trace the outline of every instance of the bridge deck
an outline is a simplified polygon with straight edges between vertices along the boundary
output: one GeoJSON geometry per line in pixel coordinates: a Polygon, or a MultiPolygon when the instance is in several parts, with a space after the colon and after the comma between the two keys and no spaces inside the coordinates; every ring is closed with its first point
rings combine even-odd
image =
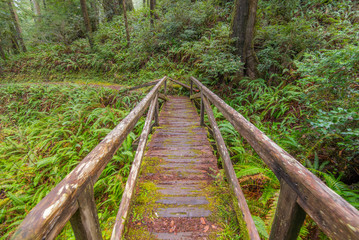
{"type": "Polygon", "coordinates": [[[214,176],[218,173],[217,162],[207,136],[207,130],[199,125],[200,119],[195,108],[188,97],[170,96],[168,101],[164,105],[159,117],[159,124],[147,146],[147,151],[141,167],[141,175],[136,190],[136,195],[130,213],[130,217],[127,227],[127,239],[210,239],[215,239],[215,233],[218,229],[213,204],[216,199],[213,195],[213,186],[214,176]]]}

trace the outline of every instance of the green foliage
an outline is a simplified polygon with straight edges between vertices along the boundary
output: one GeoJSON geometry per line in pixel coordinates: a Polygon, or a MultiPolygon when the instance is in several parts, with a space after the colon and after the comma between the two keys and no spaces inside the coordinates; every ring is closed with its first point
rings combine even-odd
{"type": "MultiPolygon", "coordinates": [[[[82,160],[122,119],[139,99],[140,95],[136,94],[122,96],[116,91],[99,88],[90,88],[77,85],[8,85],[0,87],[0,163],[1,169],[0,178],[3,179],[0,189],[0,193],[5,195],[9,200],[1,205],[0,216],[2,223],[0,232],[4,239],[12,233],[28,212],[32,208],[82,160]]],[[[143,125],[143,121],[137,125],[135,132],[129,135],[113,159],[105,168],[100,178],[95,185],[95,195],[98,205],[100,221],[103,225],[104,235],[111,231],[111,226],[116,213],[134,155],[131,146],[138,130],[143,125]]]]}
{"type": "Polygon", "coordinates": [[[326,99],[331,99],[329,100],[348,98],[352,99],[358,97],[359,93],[355,86],[358,84],[359,68],[359,46],[351,45],[347,45],[343,49],[327,50],[323,50],[310,53],[304,55],[304,59],[300,62],[295,62],[298,67],[298,72],[305,76],[304,78],[300,80],[302,84],[310,85],[314,85],[313,88],[309,93],[321,95],[319,94],[329,94],[326,99]]]}

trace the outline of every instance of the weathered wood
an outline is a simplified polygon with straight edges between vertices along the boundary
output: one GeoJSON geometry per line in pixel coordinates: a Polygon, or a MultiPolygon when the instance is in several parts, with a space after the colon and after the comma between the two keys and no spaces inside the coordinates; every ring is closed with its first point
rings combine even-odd
{"type": "Polygon", "coordinates": [[[124,140],[134,127],[138,120],[142,115],[155,97],[159,89],[167,77],[163,77],[157,84],[144,98],[96,147],[76,166],[74,170],[70,173],[43,199],[30,211],[13,236],[13,239],[41,239],[58,224],[60,224],[59,219],[72,217],[70,216],[62,216],[69,213],[65,211],[78,196],[84,189],[89,178],[95,183],[107,164],[111,159],[124,140]]]}
{"type": "Polygon", "coordinates": [[[42,239],[51,240],[56,238],[61,232],[63,228],[70,219],[72,215],[76,212],[78,208],[78,204],[76,200],[75,200],[71,203],[70,203],[68,207],[64,209],[64,210],[60,216],[58,217],[60,218],[55,219],[48,225],[52,226],[47,229],[45,229],[45,232],[42,239]]]}
{"type": "Polygon", "coordinates": [[[296,240],[299,234],[302,225],[305,219],[306,214],[304,210],[298,205],[297,200],[298,196],[283,179],[281,182],[281,188],[275,216],[272,227],[271,226],[270,240],[296,240]]]}
{"type": "Polygon", "coordinates": [[[204,98],[203,93],[201,90],[201,97],[200,112],[200,124],[201,126],[205,126],[204,117],[204,111],[205,111],[204,107],[203,96],[204,98]]]}
{"type": "Polygon", "coordinates": [[[158,99],[158,95],[157,93],[156,100],[157,100],[156,103],[155,107],[154,120],[154,126],[159,126],[159,104],[158,99]]]}
{"type": "Polygon", "coordinates": [[[164,101],[168,101],[168,99],[164,94],[160,93],[158,93],[158,98],[164,100],[164,101]]]}
{"type": "Polygon", "coordinates": [[[192,96],[193,92],[193,81],[190,81],[190,96],[192,96]]]}
{"type": "MultiPolygon", "coordinates": [[[[202,101],[204,106],[207,113],[208,118],[213,131],[213,135],[217,145],[217,148],[219,152],[223,162],[223,167],[225,171],[227,179],[236,198],[238,202],[238,206],[243,216],[237,213],[237,217],[239,218],[239,221],[243,221],[246,223],[248,236],[251,240],[256,239],[260,240],[260,238],[256,228],[247,204],[243,193],[239,184],[227,149],[224,141],[217,124],[212,110],[210,104],[206,98],[202,97],[202,101]]],[[[243,231],[243,229],[240,230],[243,231]]]]}
{"type": "Polygon", "coordinates": [[[167,93],[167,79],[164,84],[164,95],[168,94],[167,93]]]}
{"type": "Polygon", "coordinates": [[[143,84],[133,87],[132,87],[126,90],[129,91],[130,91],[138,89],[145,87],[156,85],[160,80],[156,80],[154,81],[153,81],[143,84]]]}
{"type": "Polygon", "coordinates": [[[79,206],[77,210],[70,220],[75,236],[77,240],[98,240],[102,238],[101,230],[97,213],[96,205],[94,197],[94,191],[92,181],[86,187],[84,191],[80,194],[77,201],[79,206]]]}
{"type": "MultiPolygon", "coordinates": [[[[170,78],[168,79],[175,83],[179,85],[188,89],[191,89],[191,87],[186,84],[183,83],[174,79],[170,78]]],[[[193,91],[198,92],[200,91],[197,89],[193,89],[193,91]]]]}
{"type": "Polygon", "coordinates": [[[197,93],[195,94],[190,96],[190,99],[193,100],[201,97],[201,93],[197,93]]]}
{"type": "Polygon", "coordinates": [[[146,120],[140,138],[140,140],[132,166],[121,201],[121,203],[118,211],[114,228],[112,233],[111,240],[118,240],[122,239],[122,236],[124,229],[129,209],[130,204],[136,184],[142,160],[146,146],[147,141],[151,128],[151,122],[154,116],[155,109],[157,104],[157,97],[152,102],[148,112],[146,120]]]}
{"type": "Polygon", "coordinates": [[[340,240],[345,239],[359,239],[359,211],[357,210],[327,186],[317,177],[308,170],[294,158],[281,148],[241,115],[192,76],[191,80],[203,91],[205,96],[214,104],[223,115],[248,142],[279,179],[284,179],[287,183],[298,195],[298,203],[305,211],[329,237],[340,240]]]}

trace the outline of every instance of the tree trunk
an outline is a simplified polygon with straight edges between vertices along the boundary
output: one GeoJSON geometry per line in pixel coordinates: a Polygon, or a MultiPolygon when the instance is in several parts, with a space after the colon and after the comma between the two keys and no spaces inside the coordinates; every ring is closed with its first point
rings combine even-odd
{"type": "Polygon", "coordinates": [[[81,10],[83,15],[84,21],[86,27],[87,35],[90,45],[91,49],[93,49],[92,31],[91,26],[90,20],[88,14],[86,2],[86,0],[80,0],[81,10]]]}
{"type": "Polygon", "coordinates": [[[255,27],[257,6],[258,0],[236,0],[233,13],[233,17],[231,25],[231,32],[230,37],[235,39],[234,45],[236,49],[235,53],[240,56],[241,60],[244,64],[244,68],[240,75],[244,76],[248,76],[252,79],[258,78],[258,73],[257,66],[258,62],[254,52],[253,43],[255,27]]]}
{"type": "Polygon", "coordinates": [[[126,32],[127,44],[128,48],[130,45],[130,36],[128,24],[127,18],[127,14],[126,1],[124,0],[122,0],[123,8],[123,13],[125,25],[126,32]]]}
{"type": "Polygon", "coordinates": [[[42,22],[41,21],[41,13],[40,6],[38,2],[38,0],[32,0],[34,12],[36,17],[35,20],[38,23],[42,22]]]}
{"type": "Polygon", "coordinates": [[[5,62],[7,59],[5,53],[2,47],[1,40],[0,41],[0,56],[5,62]]]}
{"type": "Polygon", "coordinates": [[[146,7],[146,0],[143,0],[143,8],[146,7]]]}
{"type": "Polygon", "coordinates": [[[150,2],[150,21],[152,28],[154,25],[154,16],[155,4],[155,0],[149,0],[150,2]]]}
{"type": "Polygon", "coordinates": [[[20,26],[18,17],[16,12],[13,6],[13,4],[12,0],[8,0],[7,3],[9,8],[10,14],[14,24],[16,32],[15,30],[15,33],[16,39],[20,46],[24,53],[25,51],[26,53],[26,47],[24,43],[24,41],[22,37],[22,32],[20,26]]]}

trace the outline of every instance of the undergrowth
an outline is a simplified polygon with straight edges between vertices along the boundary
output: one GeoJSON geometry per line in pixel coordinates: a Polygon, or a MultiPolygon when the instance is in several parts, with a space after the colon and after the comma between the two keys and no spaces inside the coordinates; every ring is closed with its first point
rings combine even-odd
{"type": "MultiPolygon", "coordinates": [[[[117,91],[102,88],[84,87],[80,85],[8,85],[0,88],[0,161],[2,182],[0,188],[0,235],[6,240],[21,222],[29,211],[85,157],[129,112],[143,95],[135,93],[121,96],[117,91]]],[[[141,120],[134,131],[125,140],[118,152],[104,170],[94,187],[99,216],[104,236],[110,235],[123,190],[126,183],[134,155],[132,149],[132,142],[143,124],[143,120],[141,120]]],[[[72,235],[72,230],[62,234],[72,235]]]]}

